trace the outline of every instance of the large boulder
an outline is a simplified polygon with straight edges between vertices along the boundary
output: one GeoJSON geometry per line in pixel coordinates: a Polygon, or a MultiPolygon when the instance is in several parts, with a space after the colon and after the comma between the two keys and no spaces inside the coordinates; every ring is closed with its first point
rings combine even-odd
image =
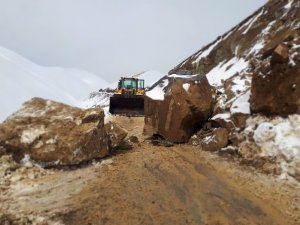
{"type": "Polygon", "coordinates": [[[108,136],[109,143],[110,149],[114,149],[118,148],[121,143],[122,145],[122,143],[126,137],[128,133],[126,130],[117,124],[111,121],[106,124],[105,125],[105,129],[108,136]]]}
{"type": "Polygon", "coordinates": [[[8,152],[12,153],[16,160],[20,160],[26,155],[35,161],[45,165],[52,165],[57,164],[61,165],[76,164],[94,158],[107,156],[109,150],[107,136],[104,127],[104,113],[102,109],[98,108],[84,110],[52,101],[39,98],[35,98],[23,104],[22,108],[4,121],[0,126],[0,146],[3,146],[8,152]]]}
{"type": "Polygon", "coordinates": [[[169,80],[169,85],[165,94],[163,100],[155,100],[149,97],[145,96],[145,131],[160,135],[169,141],[176,142],[176,143],[187,142],[193,133],[201,128],[201,127],[211,115],[213,107],[215,93],[213,87],[209,85],[207,78],[204,76],[195,76],[195,75],[190,78],[182,78],[184,79],[177,78],[169,80]]]}
{"type": "MultiPolygon", "coordinates": [[[[250,100],[252,113],[261,113],[268,116],[271,115],[276,115],[285,116],[296,113],[300,113],[300,62],[297,58],[298,54],[297,52],[291,53],[291,51],[295,51],[296,49],[290,49],[290,55],[288,55],[289,50],[287,49],[286,45],[280,45],[271,52],[269,63],[262,63],[262,66],[257,69],[253,76],[251,91],[252,94],[250,100]]],[[[298,53],[300,49],[297,49],[298,53]]]]}

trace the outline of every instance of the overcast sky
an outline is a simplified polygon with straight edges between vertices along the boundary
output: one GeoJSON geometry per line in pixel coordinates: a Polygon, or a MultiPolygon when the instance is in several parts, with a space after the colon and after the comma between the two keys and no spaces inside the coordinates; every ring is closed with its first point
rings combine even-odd
{"type": "Polygon", "coordinates": [[[266,2],[266,0],[0,0],[0,45],[10,49],[26,57],[36,63],[46,66],[72,67],[82,69],[97,74],[107,80],[112,81],[117,79],[122,75],[128,75],[151,69],[163,72],[167,72],[187,57],[231,28],[266,2]]]}

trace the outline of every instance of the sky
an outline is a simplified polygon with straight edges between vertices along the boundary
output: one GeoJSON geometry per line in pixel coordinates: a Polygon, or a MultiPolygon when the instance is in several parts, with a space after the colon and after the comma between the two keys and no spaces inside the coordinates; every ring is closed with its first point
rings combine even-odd
{"type": "Polygon", "coordinates": [[[16,52],[36,63],[45,66],[53,66],[77,68],[94,73],[109,81],[116,81],[120,76],[131,75],[148,70],[155,70],[166,73],[186,58],[234,26],[264,4],[267,0],[75,0],[0,0],[0,45],[16,52]]]}

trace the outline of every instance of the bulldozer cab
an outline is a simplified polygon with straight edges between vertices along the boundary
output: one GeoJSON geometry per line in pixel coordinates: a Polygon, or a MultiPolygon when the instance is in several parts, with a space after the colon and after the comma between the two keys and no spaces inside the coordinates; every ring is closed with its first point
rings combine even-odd
{"type": "Polygon", "coordinates": [[[114,95],[110,98],[110,103],[109,112],[112,114],[116,114],[130,116],[143,116],[144,114],[144,93],[145,95],[144,81],[143,79],[131,78],[133,77],[127,78],[123,77],[118,81],[118,86],[115,91],[114,95]]]}
{"type": "Polygon", "coordinates": [[[118,84],[118,89],[144,89],[144,80],[140,79],[132,78],[121,78],[118,84]]]}

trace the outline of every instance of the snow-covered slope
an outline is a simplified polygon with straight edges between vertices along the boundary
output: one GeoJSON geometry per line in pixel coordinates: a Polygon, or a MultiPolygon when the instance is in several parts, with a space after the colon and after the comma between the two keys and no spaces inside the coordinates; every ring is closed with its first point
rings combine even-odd
{"type": "Polygon", "coordinates": [[[0,113],[0,122],[4,120],[9,115],[18,109],[24,101],[26,101],[34,97],[41,97],[69,104],[75,106],[81,106],[83,101],[91,92],[107,86],[108,83],[95,75],[87,72],[74,69],[65,69],[53,67],[43,67],[33,63],[21,56],[5,48],[0,47],[0,104],[1,108],[0,113]]]}

